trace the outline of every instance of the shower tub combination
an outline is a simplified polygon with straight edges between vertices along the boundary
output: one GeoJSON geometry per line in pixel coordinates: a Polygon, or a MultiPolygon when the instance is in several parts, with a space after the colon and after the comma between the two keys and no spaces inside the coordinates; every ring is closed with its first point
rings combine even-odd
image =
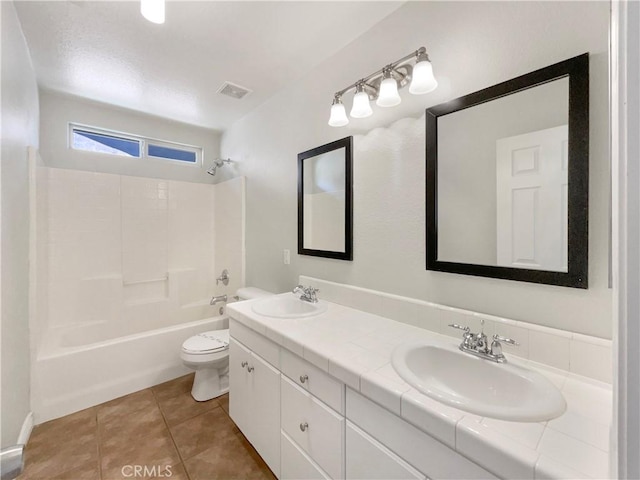
{"type": "MultiPolygon", "coordinates": [[[[229,327],[221,305],[210,306],[210,296],[233,292],[244,283],[244,231],[245,179],[239,176],[216,185],[46,167],[37,161],[37,153],[32,148],[30,160],[30,265],[33,281],[30,291],[31,371],[32,410],[36,424],[71,413],[174,378],[190,372],[180,357],[182,342],[195,334],[229,327]],[[215,279],[224,268],[231,272],[229,285],[218,286],[215,279]]],[[[221,160],[218,169],[230,162],[221,160]]]]}
{"type": "MultiPolygon", "coordinates": [[[[33,395],[36,424],[74,412],[172,379],[191,372],[180,359],[181,344],[190,336],[206,331],[228,328],[228,319],[225,314],[162,328],[158,328],[98,342],[86,344],[86,339],[92,335],[72,329],[49,335],[33,367],[33,395]]],[[[103,325],[97,325],[95,337],[104,338],[103,325]]]]}

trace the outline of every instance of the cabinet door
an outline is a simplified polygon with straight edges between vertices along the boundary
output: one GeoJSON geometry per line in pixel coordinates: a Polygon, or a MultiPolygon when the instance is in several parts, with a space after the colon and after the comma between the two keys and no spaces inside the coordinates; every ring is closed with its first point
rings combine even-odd
{"type": "Polygon", "coordinates": [[[328,480],[331,478],[321,470],[304,452],[304,451],[291,440],[286,433],[281,432],[281,480],[328,480]]]}
{"type": "Polygon", "coordinates": [[[252,396],[251,391],[250,374],[246,371],[251,359],[251,355],[248,349],[247,349],[233,338],[230,338],[229,351],[229,412],[232,419],[238,427],[247,438],[251,437],[252,414],[251,401],[252,396]]]}
{"type": "Polygon", "coordinates": [[[346,478],[355,480],[360,479],[366,480],[371,479],[403,480],[426,479],[423,475],[381,444],[347,420],[346,433],[346,478]]]}
{"type": "Polygon", "coordinates": [[[249,428],[249,434],[245,433],[248,439],[276,476],[280,477],[280,372],[253,352],[247,369],[250,379],[251,388],[250,392],[251,424],[249,428]]]}

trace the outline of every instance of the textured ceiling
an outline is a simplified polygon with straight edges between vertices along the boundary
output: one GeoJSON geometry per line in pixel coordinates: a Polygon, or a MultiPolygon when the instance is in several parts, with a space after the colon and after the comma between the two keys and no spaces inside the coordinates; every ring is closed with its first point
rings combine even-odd
{"type": "Polygon", "coordinates": [[[400,6],[402,2],[264,2],[173,1],[166,4],[166,24],[158,25],[146,21],[140,14],[138,1],[94,1],[16,1],[16,7],[31,53],[39,86],[200,126],[222,130],[363,33],[400,6]],[[215,93],[224,81],[231,81],[254,91],[240,101],[215,93]]]}

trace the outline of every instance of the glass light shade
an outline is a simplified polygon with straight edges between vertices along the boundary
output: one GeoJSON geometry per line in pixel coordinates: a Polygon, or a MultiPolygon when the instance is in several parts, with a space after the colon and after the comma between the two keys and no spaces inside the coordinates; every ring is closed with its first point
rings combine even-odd
{"type": "Polygon", "coordinates": [[[333,127],[339,127],[347,125],[349,121],[347,117],[345,108],[343,103],[341,102],[339,103],[334,103],[331,107],[331,111],[330,118],[328,124],[333,127]]]}
{"type": "Polygon", "coordinates": [[[153,23],[159,24],[163,24],[165,21],[165,0],[141,0],[141,14],[149,21],[153,23]]]}
{"type": "Polygon", "coordinates": [[[352,108],[350,112],[350,116],[354,118],[363,118],[371,116],[373,112],[369,101],[369,96],[365,91],[360,91],[354,95],[352,108]]]}
{"type": "Polygon", "coordinates": [[[409,92],[416,95],[430,93],[428,92],[434,91],[438,84],[433,74],[433,68],[431,62],[427,60],[417,62],[413,69],[412,80],[409,88],[409,92]]]}
{"type": "Polygon", "coordinates": [[[401,97],[399,96],[396,79],[392,78],[386,78],[380,83],[379,95],[376,104],[381,107],[390,107],[395,106],[401,103],[401,97]]]}

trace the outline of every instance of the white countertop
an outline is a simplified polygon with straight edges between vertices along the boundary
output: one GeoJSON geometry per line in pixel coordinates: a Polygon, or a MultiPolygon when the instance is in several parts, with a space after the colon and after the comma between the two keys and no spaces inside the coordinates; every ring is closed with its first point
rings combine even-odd
{"type": "Polygon", "coordinates": [[[611,386],[566,372],[512,356],[508,361],[541,372],[560,389],[567,402],[567,410],[560,418],[540,423],[520,423],[483,418],[445,405],[418,392],[400,378],[390,364],[391,353],[396,346],[409,341],[423,341],[456,346],[459,342],[454,338],[329,302],[327,311],[320,315],[298,319],[285,319],[262,316],[253,312],[250,305],[259,299],[228,304],[228,313],[232,318],[303,358],[432,436],[493,473],[503,478],[609,478],[609,446],[612,404],[611,386]]]}

